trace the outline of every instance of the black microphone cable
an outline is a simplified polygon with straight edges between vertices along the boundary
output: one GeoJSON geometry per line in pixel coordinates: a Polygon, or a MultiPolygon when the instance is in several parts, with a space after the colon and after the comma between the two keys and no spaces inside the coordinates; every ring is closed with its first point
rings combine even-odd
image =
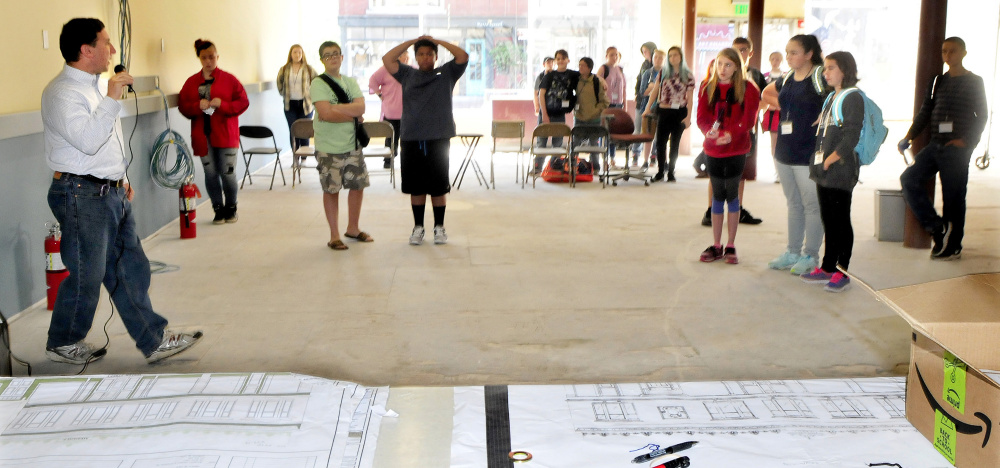
{"type": "MultiPolygon", "coordinates": [[[[117,248],[115,264],[116,278],[115,284],[108,292],[111,312],[104,324],[103,329],[105,337],[105,344],[103,345],[90,356],[81,369],[76,375],[80,375],[85,372],[90,363],[95,361],[106,355],[110,342],[110,336],[108,330],[108,326],[115,313],[115,308],[113,297],[119,286],[120,282],[117,275],[125,247],[124,240],[120,239],[114,244],[117,248]]],[[[134,159],[134,154],[132,148],[132,142],[138,126],[139,112],[138,97],[131,85],[128,85],[128,91],[131,91],[135,104],[135,121],[127,143],[129,154],[129,158],[126,164],[126,170],[125,181],[130,180],[128,176],[128,171],[134,159]]],[[[124,226],[127,218],[127,210],[126,206],[128,189],[119,198],[122,209],[122,216],[118,224],[117,231],[120,232],[124,226]]],[[[115,74],[120,73],[125,71],[125,67],[120,64],[114,68],[115,74]]]]}
{"type": "Polygon", "coordinates": [[[2,337],[2,342],[8,353],[8,354],[13,361],[27,368],[27,375],[31,376],[32,372],[30,363],[19,358],[13,352],[10,341],[10,331],[8,319],[3,314],[0,310],[0,337],[2,337]]]}

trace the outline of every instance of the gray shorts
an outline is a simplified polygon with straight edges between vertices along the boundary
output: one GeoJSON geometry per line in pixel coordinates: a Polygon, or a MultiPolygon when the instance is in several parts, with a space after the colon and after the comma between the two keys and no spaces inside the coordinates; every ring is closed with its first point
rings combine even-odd
{"type": "Polygon", "coordinates": [[[317,169],[319,173],[321,186],[324,192],[331,193],[338,193],[341,189],[356,190],[362,190],[370,185],[368,172],[360,149],[349,153],[333,154],[324,153],[319,151],[316,152],[317,164],[317,169]]]}

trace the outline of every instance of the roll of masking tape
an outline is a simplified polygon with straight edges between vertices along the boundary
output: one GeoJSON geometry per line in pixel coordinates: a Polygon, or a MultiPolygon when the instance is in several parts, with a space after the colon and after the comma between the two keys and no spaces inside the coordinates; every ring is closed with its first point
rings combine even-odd
{"type": "Polygon", "coordinates": [[[508,454],[509,459],[517,463],[521,463],[529,461],[532,459],[532,455],[525,451],[513,451],[508,454]]]}

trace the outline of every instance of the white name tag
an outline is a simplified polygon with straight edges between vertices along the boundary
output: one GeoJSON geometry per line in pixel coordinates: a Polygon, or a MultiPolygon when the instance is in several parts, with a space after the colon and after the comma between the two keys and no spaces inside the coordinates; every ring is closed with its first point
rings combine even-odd
{"type": "Polygon", "coordinates": [[[682,107],[678,104],[671,104],[670,108],[673,109],[679,109],[682,107]]]}
{"type": "Polygon", "coordinates": [[[619,97],[619,94],[617,93],[612,93],[612,100],[614,101],[618,101],[619,97]]]}
{"type": "Polygon", "coordinates": [[[953,131],[953,122],[943,122],[939,124],[939,133],[945,134],[948,133],[952,133],[953,131]]]}
{"type": "Polygon", "coordinates": [[[783,122],[781,125],[781,132],[779,132],[783,135],[788,135],[792,134],[793,130],[793,127],[792,122],[788,121],[790,122],[783,122]]]}
{"type": "Polygon", "coordinates": [[[570,107],[570,101],[568,100],[562,100],[562,106],[563,108],[567,108],[570,107]]]}
{"type": "Polygon", "coordinates": [[[813,165],[822,165],[824,158],[822,151],[818,151],[813,154],[815,155],[814,156],[813,165]]]}

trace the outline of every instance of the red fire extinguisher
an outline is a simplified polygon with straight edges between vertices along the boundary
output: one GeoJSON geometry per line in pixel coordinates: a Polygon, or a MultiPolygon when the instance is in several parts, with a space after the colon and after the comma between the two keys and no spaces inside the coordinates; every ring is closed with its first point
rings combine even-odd
{"type": "Polygon", "coordinates": [[[196,215],[196,198],[201,198],[201,192],[196,185],[188,181],[179,190],[180,229],[180,238],[185,239],[196,238],[196,223],[194,222],[196,215]]]}
{"type": "Polygon", "coordinates": [[[61,232],[58,222],[54,223],[45,223],[48,230],[48,234],[44,242],[44,251],[46,255],[46,275],[47,297],[47,307],[49,311],[53,309],[61,282],[70,274],[62,262],[60,253],[61,241],[61,232]]]}

